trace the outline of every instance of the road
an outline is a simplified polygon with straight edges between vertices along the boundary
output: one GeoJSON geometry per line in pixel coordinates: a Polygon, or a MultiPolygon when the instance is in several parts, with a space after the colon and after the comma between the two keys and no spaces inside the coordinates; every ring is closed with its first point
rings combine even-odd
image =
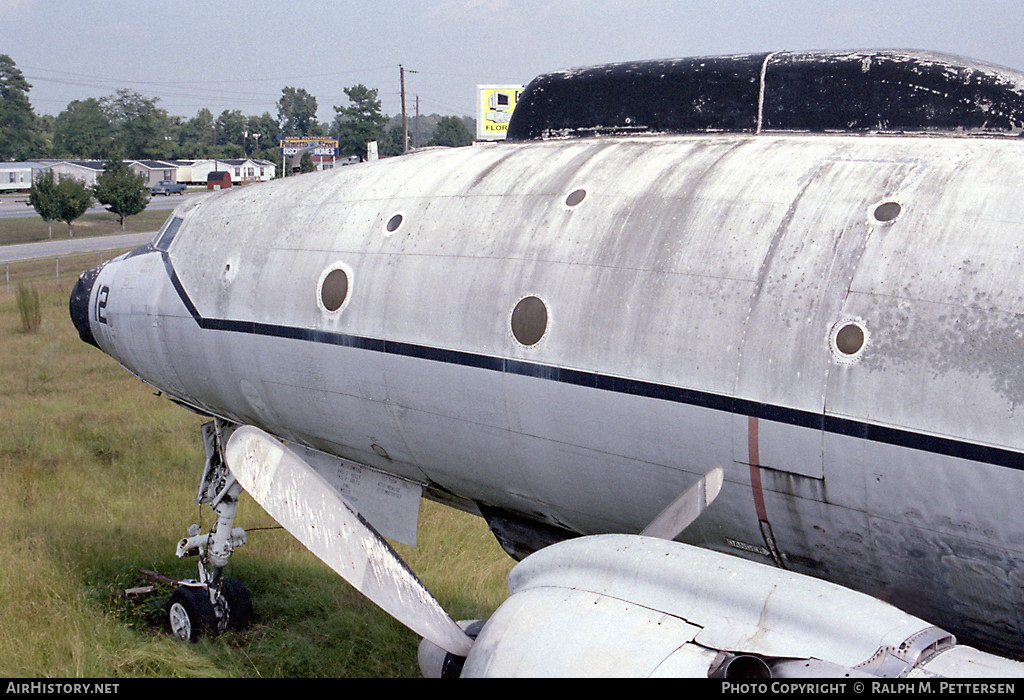
{"type": "MultiPolygon", "coordinates": [[[[50,240],[32,243],[0,246],[0,264],[98,251],[111,250],[139,246],[151,241],[157,231],[140,233],[115,235],[75,239],[50,240]]],[[[24,204],[28,195],[0,198],[0,218],[16,218],[34,215],[34,210],[24,204]]],[[[204,196],[208,192],[193,192],[180,196],[162,196],[152,198],[146,209],[163,210],[170,210],[189,198],[204,196]]],[[[102,207],[93,207],[87,213],[102,213],[106,210],[102,207]]]]}
{"type": "Polygon", "coordinates": [[[89,252],[135,247],[149,242],[154,238],[156,231],[149,232],[114,235],[77,239],[67,239],[0,246],[0,264],[43,258],[49,258],[89,252]]]}

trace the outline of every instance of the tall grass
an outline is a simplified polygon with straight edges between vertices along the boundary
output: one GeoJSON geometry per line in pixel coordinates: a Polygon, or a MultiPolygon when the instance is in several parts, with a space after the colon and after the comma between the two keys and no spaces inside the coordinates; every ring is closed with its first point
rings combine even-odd
{"type": "Polygon", "coordinates": [[[17,291],[17,305],[21,321],[22,330],[27,333],[35,332],[39,327],[42,321],[39,295],[38,290],[33,286],[28,288],[23,284],[19,284],[17,291]]]}
{"type": "MultiPolygon", "coordinates": [[[[367,601],[281,529],[253,530],[277,524],[245,495],[235,522],[252,532],[249,543],[234,554],[228,575],[244,581],[252,593],[257,618],[250,630],[187,644],[171,638],[164,628],[163,611],[170,593],[163,589],[135,605],[123,601],[122,589],[140,584],[139,569],[152,569],[180,579],[195,576],[194,562],[174,557],[174,546],[194,521],[208,529],[214,518],[208,508],[193,505],[204,458],[198,431],[203,419],[177,407],[119,368],[115,361],[79,340],[67,315],[71,280],[66,285],[41,288],[41,325],[35,334],[21,332],[15,294],[0,292],[0,449],[0,677],[95,677],[182,676],[274,677],[289,676],[417,676],[417,637],[367,601]]],[[[396,547],[456,618],[487,617],[507,596],[505,578],[512,565],[480,519],[424,502],[418,548],[396,547]]]]}

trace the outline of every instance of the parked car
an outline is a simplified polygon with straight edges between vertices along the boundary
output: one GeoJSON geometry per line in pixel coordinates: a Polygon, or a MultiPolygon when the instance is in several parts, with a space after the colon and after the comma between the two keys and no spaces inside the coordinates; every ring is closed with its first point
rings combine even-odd
{"type": "Polygon", "coordinates": [[[154,196],[160,194],[167,196],[174,194],[184,194],[187,186],[183,183],[179,183],[169,180],[162,180],[150,188],[150,194],[154,196]]]}

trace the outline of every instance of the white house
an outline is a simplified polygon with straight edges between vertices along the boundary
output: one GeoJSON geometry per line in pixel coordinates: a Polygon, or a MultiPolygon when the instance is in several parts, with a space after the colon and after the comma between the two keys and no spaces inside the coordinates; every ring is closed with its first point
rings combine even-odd
{"type": "Polygon", "coordinates": [[[58,180],[62,175],[74,177],[82,181],[88,186],[95,186],[97,178],[104,170],[102,161],[70,160],[41,160],[31,161],[37,164],[38,170],[52,170],[58,180]]]}
{"type": "Polygon", "coordinates": [[[174,180],[179,183],[188,183],[192,182],[192,167],[195,160],[167,160],[166,163],[173,165],[176,169],[174,180]]]}
{"type": "Polygon", "coordinates": [[[133,161],[126,161],[132,171],[141,174],[145,177],[145,183],[147,187],[151,187],[161,181],[168,180],[178,183],[179,168],[175,163],[166,161],[144,160],[135,160],[133,161]]]}
{"type": "Polygon", "coordinates": [[[239,184],[272,180],[276,171],[275,165],[267,160],[248,159],[235,159],[197,160],[192,163],[191,182],[205,184],[209,173],[215,171],[228,171],[233,184],[239,184]]]}
{"type": "Polygon", "coordinates": [[[32,162],[5,162],[0,164],[0,192],[28,191],[31,187],[36,172],[41,169],[42,165],[32,162]]]}
{"type": "Polygon", "coordinates": [[[330,170],[334,168],[361,163],[359,156],[347,156],[343,157],[329,156],[311,156],[312,161],[317,171],[330,170]]]}
{"type": "MultiPolygon", "coordinates": [[[[180,161],[134,160],[125,162],[133,172],[144,175],[146,187],[150,187],[162,180],[191,183],[206,184],[207,174],[215,170],[228,171],[233,184],[267,181],[274,178],[277,169],[271,161],[249,159],[180,161]]],[[[22,190],[27,191],[31,186],[34,176],[41,171],[52,170],[56,178],[63,176],[75,177],[89,186],[95,185],[98,177],[105,170],[103,161],[38,159],[20,163],[0,163],[0,192],[22,190]]]]}

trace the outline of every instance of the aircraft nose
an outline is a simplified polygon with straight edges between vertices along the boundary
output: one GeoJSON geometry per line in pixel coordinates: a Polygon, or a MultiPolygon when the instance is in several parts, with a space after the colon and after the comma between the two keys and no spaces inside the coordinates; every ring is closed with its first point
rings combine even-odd
{"type": "Polygon", "coordinates": [[[69,310],[72,322],[78,331],[81,339],[85,342],[99,348],[91,329],[89,315],[90,299],[95,281],[103,265],[101,265],[83,273],[79,278],[71,294],[69,302],[69,310]]]}

